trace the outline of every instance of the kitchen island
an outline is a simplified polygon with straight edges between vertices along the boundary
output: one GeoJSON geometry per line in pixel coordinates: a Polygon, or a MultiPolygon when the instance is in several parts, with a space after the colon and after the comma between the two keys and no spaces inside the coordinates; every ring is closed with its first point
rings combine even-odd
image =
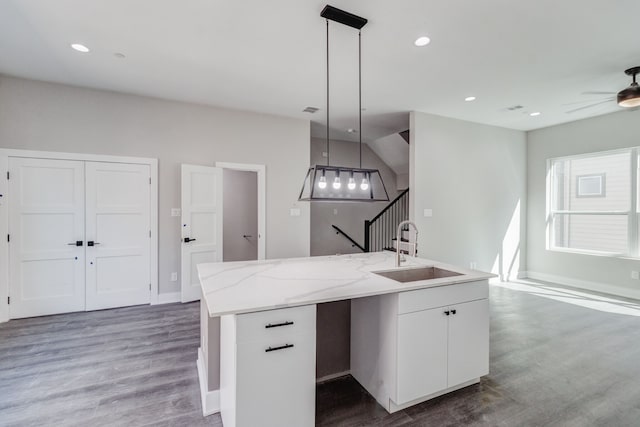
{"type": "Polygon", "coordinates": [[[316,304],[352,299],[351,328],[351,374],[387,411],[392,412],[474,383],[488,373],[489,330],[488,279],[494,275],[409,256],[399,269],[395,267],[395,255],[392,251],[349,255],[242,262],[199,264],[198,269],[203,295],[201,306],[202,320],[202,336],[198,364],[204,414],[221,412],[225,427],[261,425],[296,426],[315,425],[315,404],[316,304]],[[430,271],[423,267],[435,267],[432,272],[448,272],[420,280],[420,274],[430,271]],[[403,270],[401,277],[389,278],[395,270],[403,270]]]}

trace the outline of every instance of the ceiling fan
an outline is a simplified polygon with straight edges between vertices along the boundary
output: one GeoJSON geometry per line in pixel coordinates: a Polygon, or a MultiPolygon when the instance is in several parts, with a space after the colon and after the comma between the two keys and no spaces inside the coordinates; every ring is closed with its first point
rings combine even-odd
{"type": "MultiPolygon", "coordinates": [[[[625,74],[626,74],[632,77],[632,81],[631,85],[616,94],[615,92],[598,92],[600,91],[583,92],[584,95],[617,95],[599,101],[595,103],[565,112],[569,114],[610,102],[616,100],[618,105],[622,107],[629,108],[640,106],[640,86],[636,80],[637,75],[640,74],[640,66],[636,66],[625,70],[625,74]]],[[[583,103],[581,101],[573,104],[583,103]]]]}

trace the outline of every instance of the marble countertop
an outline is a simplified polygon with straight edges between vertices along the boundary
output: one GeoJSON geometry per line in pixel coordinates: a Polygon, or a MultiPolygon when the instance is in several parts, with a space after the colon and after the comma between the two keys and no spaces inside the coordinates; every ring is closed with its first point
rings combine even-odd
{"type": "Polygon", "coordinates": [[[372,273],[395,269],[395,253],[389,251],[358,254],[269,260],[199,264],[197,268],[205,300],[211,317],[260,311],[356,298],[488,279],[496,276],[489,273],[466,269],[426,259],[407,257],[401,268],[414,268],[424,266],[435,266],[463,274],[459,276],[403,283],[372,273]]]}

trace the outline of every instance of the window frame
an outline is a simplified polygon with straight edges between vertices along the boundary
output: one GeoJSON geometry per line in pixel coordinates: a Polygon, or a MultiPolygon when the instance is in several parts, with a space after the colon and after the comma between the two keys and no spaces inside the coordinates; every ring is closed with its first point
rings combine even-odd
{"type": "MultiPolygon", "coordinates": [[[[639,239],[638,233],[639,229],[639,219],[640,201],[638,197],[639,184],[638,179],[640,175],[638,171],[640,151],[640,147],[628,147],[620,149],[592,152],[556,157],[547,159],[546,190],[546,249],[550,251],[621,258],[640,258],[639,239]],[[599,157],[609,155],[621,154],[629,152],[630,184],[629,206],[628,210],[594,211],[560,210],[554,208],[554,163],[560,161],[584,159],[591,157],[599,157]],[[623,252],[614,252],[561,247],[555,245],[555,227],[553,226],[556,215],[622,215],[627,216],[627,250],[623,252]]],[[[606,194],[606,182],[604,176],[602,182],[603,195],[606,194]]],[[[602,196],[577,196],[578,186],[576,181],[576,197],[604,197],[602,196]]],[[[606,174],[589,174],[589,176],[606,174]]]]}

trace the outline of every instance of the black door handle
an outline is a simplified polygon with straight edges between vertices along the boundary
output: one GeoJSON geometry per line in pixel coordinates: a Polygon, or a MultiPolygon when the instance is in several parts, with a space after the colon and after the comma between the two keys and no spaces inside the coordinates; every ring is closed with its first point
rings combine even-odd
{"type": "Polygon", "coordinates": [[[100,243],[98,242],[91,241],[87,241],[87,246],[90,246],[91,247],[95,245],[100,245],[100,243]]]}
{"type": "Polygon", "coordinates": [[[454,316],[456,314],[456,310],[451,310],[451,312],[454,316]]]}
{"type": "Polygon", "coordinates": [[[445,311],[444,314],[448,316],[450,315],[450,311],[445,311]]]}
{"type": "Polygon", "coordinates": [[[193,239],[186,237],[184,239],[185,244],[186,243],[188,243],[192,241],[196,241],[195,237],[194,239],[193,239]]]}
{"type": "Polygon", "coordinates": [[[83,241],[79,240],[73,243],[69,243],[66,245],[75,246],[83,246],[83,241]]]}

